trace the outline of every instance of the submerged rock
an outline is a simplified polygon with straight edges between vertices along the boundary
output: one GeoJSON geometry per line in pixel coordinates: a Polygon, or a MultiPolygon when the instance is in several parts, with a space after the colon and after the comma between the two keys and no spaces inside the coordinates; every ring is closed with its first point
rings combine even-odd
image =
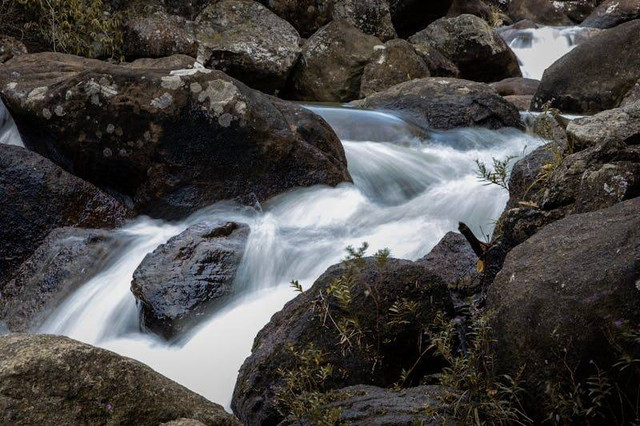
{"type": "Polygon", "coordinates": [[[620,358],[612,349],[608,335],[615,322],[629,320],[635,327],[639,319],[640,293],[638,289],[640,282],[640,199],[636,198],[603,210],[566,217],[545,227],[509,253],[502,269],[489,289],[488,308],[494,311],[493,326],[497,340],[498,359],[496,364],[500,372],[514,372],[526,365],[524,379],[533,391],[530,395],[538,400],[542,397],[545,383],[567,373],[565,365],[571,367],[579,380],[595,373],[594,365],[606,369],[620,358]]]}
{"type": "Polygon", "coordinates": [[[372,95],[357,103],[358,106],[367,109],[385,110],[390,111],[423,128],[446,129],[477,126],[495,129],[506,127],[523,128],[518,111],[515,107],[506,101],[500,96],[488,85],[464,80],[432,77],[406,82],[395,86],[385,91],[372,95]]]}
{"type": "Polygon", "coordinates": [[[107,265],[126,242],[116,237],[112,231],[71,228],[60,228],[52,231],[30,257],[17,270],[13,278],[4,285],[0,284],[0,322],[4,322],[8,329],[13,332],[21,332],[34,330],[51,310],[60,302],[107,265]]]}
{"type": "Polygon", "coordinates": [[[204,319],[214,304],[237,292],[238,289],[233,287],[235,275],[242,258],[250,231],[247,225],[230,222],[225,224],[219,223],[203,223],[192,226],[156,249],[146,256],[134,273],[131,290],[141,305],[142,320],[145,326],[168,338],[174,337],[196,323],[198,319],[204,319]]]}
{"type": "Polygon", "coordinates": [[[545,71],[539,87],[531,105],[533,110],[542,110],[547,104],[566,112],[581,114],[591,114],[619,106],[625,95],[636,83],[640,78],[640,55],[632,53],[640,50],[640,19],[613,28],[579,45],[561,58],[545,71]]]}
{"type": "Polygon", "coordinates": [[[237,419],[225,412],[223,408],[161,375],[140,362],[60,336],[14,334],[0,338],[0,419],[7,424],[90,424],[94,425],[125,424],[147,425],[152,426],[182,418],[190,418],[211,426],[240,425],[237,419]]]}
{"type": "Polygon", "coordinates": [[[294,187],[321,184],[333,185],[350,180],[342,144],[326,122],[306,109],[262,94],[218,71],[202,69],[167,69],[167,59],[161,59],[144,67],[120,66],[64,54],[45,53],[21,56],[10,61],[0,71],[0,90],[27,146],[50,158],[75,174],[97,185],[131,198],[137,210],[158,217],[173,218],[182,216],[220,200],[247,197],[261,201],[294,187]]]}
{"type": "Polygon", "coordinates": [[[48,160],[35,153],[16,146],[0,145],[0,198],[3,206],[0,211],[0,286],[10,279],[21,263],[29,257],[52,230],[59,227],[72,226],[95,228],[111,228],[121,225],[128,216],[128,211],[116,200],[92,185],[68,173],[48,160]]]}
{"type": "Polygon", "coordinates": [[[288,23],[259,3],[252,0],[222,0],[211,3],[196,19],[196,36],[199,42],[198,60],[208,68],[218,69],[254,88],[272,94],[282,90],[300,52],[300,38],[296,30],[288,23]]]}
{"type": "Polygon", "coordinates": [[[386,42],[383,47],[378,49],[371,61],[366,66],[363,72],[360,93],[362,98],[387,89],[397,84],[419,78],[430,77],[429,69],[425,63],[415,51],[411,44],[404,40],[398,39],[386,42]]]}
{"type": "MultiPolygon", "coordinates": [[[[421,324],[430,323],[438,312],[449,312],[452,307],[447,287],[439,278],[423,266],[409,261],[388,259],[384,264],[373,258],[364,258],[361,266],[340,264],[331,267],[307,290],[286,305],[256,337],[251,355],[242,365],[234,393],[232,409],[246,424],[275,424],[284,418],[278,411],[279,402],[276,395],[283,382],[282,370],[295,369],[299,360],[296,354],[312,348],[321,352],[325,363],[331,365],[336,373],[327,378],[324,387],[328,390],[358,384],[388,386],[396,382],[402,369],[414,364],[420,352],[416,339],[421,333],[421,324]],[[334,321],[355,317],[361,334],[349,345],[341,337],[326,315],[332,315],[334,321]],[[390,308],[409,301],[416,304],[415,320],[401,325],[393,322],[393,313],[390,308]],[[337,293],[327,294],[329,286],[336,287],[336,280],[344,283],[347,276],[352,277],[347,307],[335,297],[337,293]],[[377,350],[368,345],[374,344],[379,346],[377,350]]],[[[427,356],[416,368],[415,378],[439,368],[439,361],[427,356]]]]}
{"type": "Polygon", "coordinates": [[[365,34],[345,20],[334,21],[322,28],[307,40],[303,48],[301,57],[292,73],[290,84],[286,94],[290,99],[311,101],[340,102],[351,101],[360,97],[361,79],[366,65],[373,59],[376,49],[383,48],[382,43],[378,38],[365,34]]]}
{"type": "Polygon", "coordinates": [[[454,18],[442,18],[432,23],[425,29],[412,36],[409,40],[414,44],[429,44],[440,51],[458,67],[462,78],[475,81],[489,82],[502,80],[509,77],[518,77],[522,76],[516,55],[499,35],[482,19],[472,15],[462,15],[454,18]]]}

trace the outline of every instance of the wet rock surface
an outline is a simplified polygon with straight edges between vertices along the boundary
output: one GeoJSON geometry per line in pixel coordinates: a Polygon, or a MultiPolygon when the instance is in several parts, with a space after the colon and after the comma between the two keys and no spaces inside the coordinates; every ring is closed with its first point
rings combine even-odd
{"type": "Polygon", "coordinates": [[[168,338],[179,335],[205,317],[213,307],[239,291],[234,285],[235,276],[243,255],[250,231],[248,225],[235,223],[205,223],[192,226],[148,254],[134,273],[131,290],[141,305],[141,314],[144,325],[150,329],[168,338]]]}

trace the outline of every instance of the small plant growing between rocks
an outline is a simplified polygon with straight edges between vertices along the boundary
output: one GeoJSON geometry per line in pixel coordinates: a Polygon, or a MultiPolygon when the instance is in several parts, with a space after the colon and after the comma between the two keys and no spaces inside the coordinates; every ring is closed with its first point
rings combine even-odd
{"type": "Polygon", "coordinates": [[[516,157],[514,156],[509,156],[502,160],[494,158],[492,158],[492,168],[485,163],[478,159],[476,159],[477,171],[478,179],[488,185],[497,185],[508,191],[509,189],[508,181],[509,177],[510,164],[516,157]]]}

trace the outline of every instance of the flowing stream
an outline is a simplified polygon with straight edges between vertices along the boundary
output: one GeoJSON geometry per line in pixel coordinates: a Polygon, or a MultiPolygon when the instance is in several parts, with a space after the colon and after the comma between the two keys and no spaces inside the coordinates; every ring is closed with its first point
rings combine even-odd
{"type": "MultiPolygon", "coordinates": [[[[135,358],[191,389],[228,408],[239,367],[250,352],[255,335],[295,294],[288,283],[295,278],[307,289],[327,267],[343,258],[345,246],[369,242],[371,252],[388,247],[395,257],[415,260],[427,254],[446,232],[456,229],[458,221],[465,221],[479,235],[489,235],[508,198],[507,192],[496,186],[488,186],[477,180],[475,159],[490,163],[493,157],[519,156],[536,148],[543,141],[516,130],[461,129],[425,132],[387,113],[314,105],[308,107],[325,118],[338,134],[343,143],[354,182],[342,184],[335,188],[322,186],[292,190],[253,209],[225,202],[211,206],[178,223],[171,223],[139,217],[117,233],[129,242],[110,264],[72,294],[53,311],[38,332],[61,334],[135,358]],[[204,219],[245,222],[251,226],[251,234],[235,281],[242,293],[172,345],[140,329],[135,299],[130,290],[132,275],[145,256],[173,236],[204,219]]],[[[519,36],[511,43],[522,62],[524,74],[538,79],[552,60],[571,48],[570,39],[551,30],[533,30],[530,42],[519,36]]],[[[0,104],[0,143],[22,144],[9,116],[0,104]]]]}

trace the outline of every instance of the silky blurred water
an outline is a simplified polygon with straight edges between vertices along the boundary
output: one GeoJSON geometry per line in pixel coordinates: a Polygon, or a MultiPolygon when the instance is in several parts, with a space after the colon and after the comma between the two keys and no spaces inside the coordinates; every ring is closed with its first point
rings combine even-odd
{"type": "Polygon", "coordinates": [[[344,183],[335,188],[322,186],[292,190],[254,209],[229,203],[220,203],[198,213],[180,223],[167,223],[142,217],[118,232],[132,241],[122,252],[118,260],[81,287],[54,311],[38,332],[61,334],[138,359],[165,375],[212,400],[228,407],[239,367],[250,352],[255,335],[283,305],[295,295],[287,283],[296,278],[307,288],[328,267],[344,257],[344,247],[368,241],[371,252],[388,247],[396,258],[417,259],[427,253],[447,231],[456,229],[459,220],[468,223],[478,235],[489,235],[507,200],[508,193],[497,186],[487,186],[477,180],[475,159],[490,162],[492,157],[501,158],[534,149],[542,142],[517,130],[460,129],[443,132],[424,132],[386,113],[313,105],[312,110],[325,117],[342,139],[354,183],[344,183]],[[140,331],[137,310],[130,286],[132,275],[146,254],[190,225],[206,219],[246,222],[252,229],[235,283],[243,292],[174,345],[170,345],[151,334],[140,331]]]}

